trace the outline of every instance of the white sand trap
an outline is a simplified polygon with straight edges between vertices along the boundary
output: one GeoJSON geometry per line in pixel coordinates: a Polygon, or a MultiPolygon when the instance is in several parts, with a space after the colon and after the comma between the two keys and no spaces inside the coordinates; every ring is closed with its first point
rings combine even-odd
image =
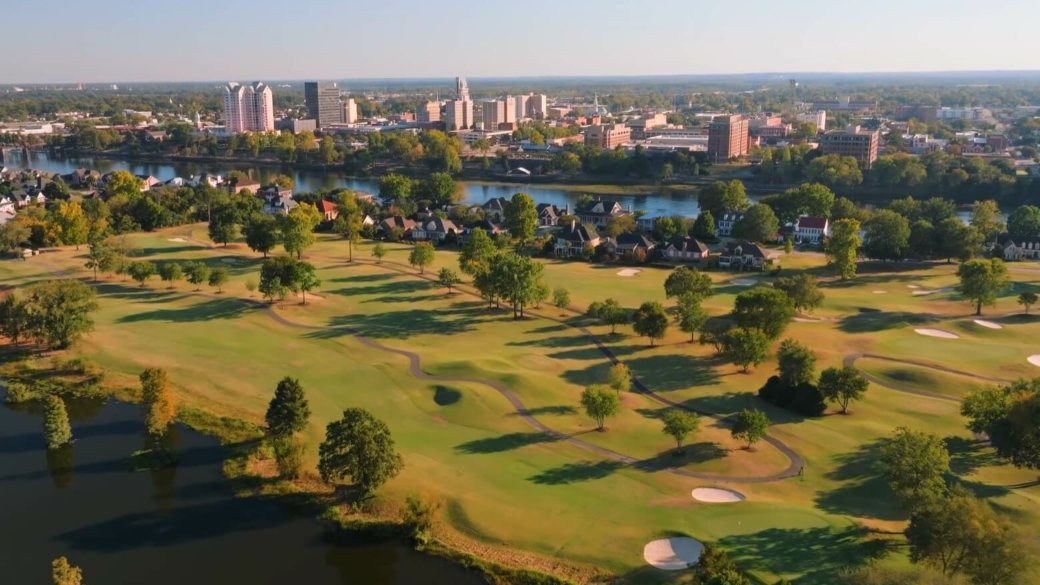
{"type": "Polygon", "coordinates": [[[732,490],[715,488],[697,488],[692,491],[692,497],[699,501],[713,503],[733,503],[743,501],[747,498],[744,495],[732,490]]]}
{"type": "Polygon", "coordinates": [[[1027,358],[1027,361],[1033,365],[1036,366],[1040,367],[1040,355],[1034,355],[1027,358]]]}
{"type": "Polygon", "coordinates": [[[959,339],[959,336],[953,333],[941,330],[933,329],[914,329],[914,332],[921,335],[934,337],[948,339],[959,339]]]}
{"type": "Polygon", "coordinates": [[[731,281],[730,280],[731,284],[739,286],[752,286],[758,283],[758,281],[753,279],[737,279],[731,281]]]}
{"type": "Polygon", "coordinates": [[[704,546],[697,540],[686,537],[672,537],[674,538],[656,540],[644,545],[644,559],[651,565],[659,569],[671,571],[684,570],[698,562],[704,546]]]}
{"type": "Polygon", "coordinates": [[[871,292],[874,294],[887,294],[888,292],[889,291],[881,290],[875,290],[871,292]]]}
{"type": "Polygon", "coordinates": [[[913,297],[914,296],[925,296],[933,294],[936,291],[928,291],[916,290],[912,292],[913,297]]]}
{"type": "Polygon", "coordinates": [[[618,276],[627,277],[631,277],[639,274],[642,270],[628,268],[622,270],[617,273],[618,276]]]}
{"type": "Polygon", "coordinates": [[[1004,327],[997,323],[989,321],[977,319],[973,322],[980,326],[991,329],[1001,329],[1004,327]]]}
{"type": "Polygon", "coordinates": [[[907,285],[907,288],[914,289],[918,289],[921,287],[917,285],[907,285]]]}
{"type": "Polygon", "coordinates": [[[234,263],[238,262],[238,258],[226,257],[225,258],[221,258],[221,261],[227,263],[234,263]]]}
{"type": "Polygon", "coordinates": [[[184,243],[188,242],[189,241],[184,238],[180,237],[175,237],[177,238],[172,238],[167,240],[171,242],[184,243]]]}

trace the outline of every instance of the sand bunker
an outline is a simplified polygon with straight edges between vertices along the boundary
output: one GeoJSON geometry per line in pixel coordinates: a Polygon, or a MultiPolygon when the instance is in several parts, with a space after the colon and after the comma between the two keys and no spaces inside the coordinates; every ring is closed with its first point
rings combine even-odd
{"type": "Polygon", "coordinates": [[[238,258],[226,257],[225,258],[221,258],[221,261],[227,263],[234,263],[238,262],[238,258]]]}
{"type": "Polygon", "coordinates": [[[188,242],[189,241],[184,238],[180,237],[175,237],[177,238],[171,238],[167,240],[171,242],[184,243],[188,242]]]}
{"type": "Polygon", "coordinates": [[[618,276],[629,277],[635,276],[641,272],[641,270],[628,268],[622,270],[617,273],[618,276]]]}
{"type": "Polygon", "coordinates": [[[759,281],[752,279],[738,279],[731,281],[731,284],[739,286],[751,286],[755,285],[759,281]]]}
{"type": "Polygon", "coordinates": [[[989,321],[977,319],[973,322],[980,326],[991,329],[1001,329],[1004,327],[997,323],[989,321]]]}
{"type": "Polygon", "coordinates": [[[881,290],[875,290],[874,289],[873,294],[887,294],[888,292],[889,291],[881,290]]]}
{"type": "Polygon", "coordinates": [[[698,562],[704,546],[697,540],[686,537],[675,537],[667,539],[656,540],[644,545],[644,559],[651,565],[659,569],[671,571],[684,570],[698,562]]]}
{"type": "Polygon", "coordinates": [[[944,288],[933,290],[917,290],[912,293],[914,296],[947,293],[953,292],[954,289],[950,287],[944,287],[944,288]]]}
{"type": "Polygon", "coordinates": [[[1040,355],[1035,355],[1028,357],[1027,360],[1032,365],[1040,367],[1040,355]]]}
{"type": "Polygon", "coordinates": [[[918,289],[921,288],[917,285],[907,285],[907,288],[914,289],[918,289]]]}
{"type": "Polygon", "coordinates": [[[716,488],[697,488],[692,491],[692,497],[699,501],[713,503],[733,503],[743,501],[746,499],[744,495],[732,490],[716,488]]]}
{"type": "Polygon", "coordinates": [[[914,332],[921,335],[947,339],[959,339],[959,336],[953,333],[941,330],[933,329],[914,329],[914,332]]]}

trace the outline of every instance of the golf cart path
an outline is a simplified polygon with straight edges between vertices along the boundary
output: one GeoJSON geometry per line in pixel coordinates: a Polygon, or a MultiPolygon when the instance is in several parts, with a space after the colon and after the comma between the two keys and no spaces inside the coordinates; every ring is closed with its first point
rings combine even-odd
{"type": "MultiPolygon", "coordinates": [[[[855,368],[855,362],[860,359],[873,359],[913,366],[966,377],[986,382],[1003,383],[1010,383],[1011,380],[980,375],[939,365],[913,360],[897,358],[867,353],[856,353],[845,356],[843,360],[843,366],[855,368]]],[[[922,390],[884,380],[858,369],[861,375],[869,381],[878,385],[897,391],[953,402],[961,402],[960,398],[939,393],[922,390]]]]}

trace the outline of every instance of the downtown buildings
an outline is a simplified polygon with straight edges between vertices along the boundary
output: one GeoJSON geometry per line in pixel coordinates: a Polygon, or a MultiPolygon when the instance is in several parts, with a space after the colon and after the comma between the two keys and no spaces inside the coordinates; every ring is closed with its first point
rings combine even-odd
{"type": "Polygon", "coordinates": [[[252,132],[266,132],[275,130],[274,121],[273,92],[270,87],[261,82],[243,86],[235,82],[230,82],[224,88],[223,102],[224,110],[225,127],[226,131],[231,133],[252,132]]]}
{"type": "Polygon", "coordinates": [[[713,162],[725,162],[733,158],[748,154],[750,141],[749,132],[749,121],[740,115],[724,115],[722,116],[715,116],[709,126],[708,145],[707,151],[709,159],[713,162]]]}
{"type": "Polygon", "coordinates": [[[340,90],[336,82],[306,82],[304,87],[305,101],[309,116],[316,121],[318,128],[326,127],[332,124],[339,124],[344,122],[344,107],[340,101],[340,90]]]}
{"type": "Polygon", "coordinates": [[[870,169],[878,156],[880,137],[880,131],[873,131],[855,125],[839,130],[833,130],[822,135],[820,139],[820,150],[825,155],[834,154],[855,158],[863,169],[870,169]]]}

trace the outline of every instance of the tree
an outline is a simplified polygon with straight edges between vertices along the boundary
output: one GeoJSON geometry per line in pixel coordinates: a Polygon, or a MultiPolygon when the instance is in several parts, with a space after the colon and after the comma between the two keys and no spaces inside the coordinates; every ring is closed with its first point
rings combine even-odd
{"type": "Polygon", "coordinates": [[[20,298],[13,292],[9,292],[0,303],[0,335],[9,338],[16,346],[21,337],[28,334],[28,320],[27,301],[20,298]]]}
{"type": "Polygon", "coordinates": [[[511,236],[519,240],[522,245],[526,245],[533,237],[538,224],[538,216],[535,203],[527,193],[516,193],[505,206],[504,215],[504,222],[511,236]]]}
{"type": "Polygon", "coordinates": [[[196,286],[196,291],[201,290],[201,286],[206,282],[210,275],[211,270],[210,270],[209,266],[202,262],[192,262],[187,264],[185,269],[186,279],[189,283],[196,286]]]}
{"type": "Polygon", "coordinates": [[[1018,303],[1024,307],[1025,314],[1028,314],[1029,308],[1034,305],[1038,302],[1038,295],[1034,292],[1028,291],[1019,294],[1018,299],[1018,303]]]}
{"type": "Polygon", "coordinates": [[[792,339],[785,339],[777,350],[778,374],[782,384],[793,387],[802,384],[815,382],[815,372],[816,356],[810,349],[792,339]]]}
{"type": "Polygon", "coordinates": [[[72,279],[42,281],[27,287],[24,304],[16,303],[14,308],[22,314],[15,317],[25,336],[38,344],[51,349],[66,349],[72,346],[84,335],[94,330],[94,324],[91,314],[98,309],[95,290],[85,283],[72,279]]]}
{"type": "Polygon", "coordinates": [[[254,213],[248,220],[243,227],[244,234],[247,246],[252,250],[263,254],[264,258],[267,258],[269,252],[273,250],[278,240],[278,228],[277,221],[270,215],[263,213],[254,213]]]}
{"type": "Polygon", "coordinates": [[[969,419],[968,428],[974,432],[987,434],[999,457],[1010,461],[1014,466],[1035,469],[1040,468],[1040,378],[1027,381],[1020,380],[1005,386],[983,388],[970,393],[962,404],[961,413],[969,419]]]}
{"type": "Polygon", "coordinates": [[[459,263],[461,271],[471,276],[476,276],[482,272],[486,272],[490,269],[493,259],[498,255],[499,251],[493,240],[482,228],[473,229],[470,235],[465,241],[459,255],[459,263]]]}
{"type": "Polygon", "coordinates": [[[321,223],[323,217],[313,205],[304,203],[293,209],[286,216],[280,216],[279,223],[283,247],[288,255],[295,255],[298,259],[302,257],[302,252],[315,243],[314,229],[321,223]]]}
{"type": "Polygon", "coordinates": [[[695,413],[676,408],[666,410],[662,418],[664,424],[663,433],[673,438],[677,444],[677,450],[681,455],[683,442],[691,435],[696,435],[699,429],[700,420],[695,413]]]}
{"type": "Polygon", "coordinates": [[[711,212],[707,210],[703,210],[698,215],[691,229],[690,235],[695,238],[701,240],[714,240],[716,237],[716,227],[715,220],[711,212]]]}
{"type": "Polygon", "coordinates": [[[710,320],[702,326],[701,333],[699,340],[699,345],[710,345],[714,347],[716,356],[722,356],[723,352],[723,343],[725,336],[733,326],[727,322],[719,320],[710,320]]]}
{"type": "Polygon", "coordinates": [[[183,276],[183,270],[180,264],[175,262],[165,262],[159,265],[159,274],[161,279],[169,283],[168,289],[173,289],[176,281],[179,281],[183,276]]]}
{"type": "Polygon", "coordinates": [[[608,374],[609,385],[619,396],[621,391],[630,391],[632,384],[632,376],[627,366],[619,362],[611,367],[608,374]]]}
{"type": "Polygon", "coordinates": [[[133,280],[138,282],[141,287],[144,287],[147,280],[156,273],[156,267],[151,261],[137,261],[131,263],[129,266],[128,273],[133,280]]]}
{"type": "Polygon", "coordinates": [[[381,243],[376,243],[372,250],[372,255],[376,260],[376,264],[381,264],[382,259],[387,255],[387,250],[385,246],[381,243]]]}
{"type": "Polygon", "coordinates": [[[311,412],[303,388],[298,379],[287,376],[277,384],[274,396],[269,403],[265,416],[269,436],[284,437],[302,431],[306,428],[311,412]]]}
{"type": "Polygon", "coordinates": [[[214,242],[219,243],[226,247],[228,243],[236,238],[238,234],[238,216],[237,211],[231,203],[225,203],[217,206],[213,209],[209,223],[208,230],[208,235],[214,242]]]}
{"type": "Polygon", "coordinates": [[[414,267],[418,267],[422,275],[426,267],[432,264],[434,257],[434,250],[433,245],[429,242],[419,242],[415,244],[409,256],[409,264],[414,267]]]}
{"type": "Polygon", "coordinates": [[[321,285],[321,281],[317,278],[315,267],[311,264],[307,262],[298,261],[292,264],[292,273],[287,287],[293,290],[302,292],[302,304],[306,306],[306,293],[321,285]]]}
{"type": "Polygon", "coordinates": [[[1015,209],[1008,218],[1007,227],[1009,234],[1012,238],[1025,239],[1029,239],[1040,236],[1040,208],[1032,205],[1025,205],[1015,209]]]}
{"type": "Polygon", "coordinates": [[[553,305],[562,310],[567,309],[570,305],[571,301],[569,293],[565,288],[556,288],[553,292],[553,305]]]}
{"type": "Polygon", "coordinates": [[[246,280],[245,286],[246,290],[250,293],[250,297],[252,294],[257,288],[257,284],[255,280],[251,278],[246,280]]]}
{"type": "Polygon", "coordinates": [[[794,244],[793,240],[791,236],[784,237],[784,249],[785,255],[790,255],[794,250],[794,244]]]}
{"type": "Polygon", "coordinates": [[[736,328],[727,332],[722,339],[722,355],[737,366],[741,367],[743,372],[747,373],[752,365],[757,366],[767,357],[769,345],[769,339],[760,329],[736,328]]]}
{"type": "Polygon", "coordinates": [[[833,367],[825,369],[821,374],[819,382],[819,389],[826,400],[838,403],[842,410],[842,414],[847,414],[849,403],[853,401],[861,400],[869,387],[869,382],[853,367],[847,366],[841,368],[833,367]]]}
{"type": "Polygon", "coordinates": [[[93,271],[93,280],[97,281],[98,271],[106,272],[111,270],[114,266],[116,258],[115,252],[110,244],[104,240],[96,240],[91,242],[88,254],[88,260],[85,267],[93,271]]]}
{"type": "Polygon", "coordinates": [[[82,570],[78,567],[71,565],[65,556],[55,559],[52,563],[52,579],[53,585],[82,585],[83,581],[82,570]]]}
{"type": "Polygon", "coordinates": [[[350,476],[352,481],[364,495],[370,495],[381,485],[399,474],[403,466],[403,460],[397,452],[389,429],[385,423],[375,418],[366,410],[359,408],[348,408],[343,413],[342,419],[327,424],[325,439],[319,447],[319,473],[326,484],[350,476]]]}
{"type": "Polygon", "coordinates": [[[604,424],[606,419],[614,416],[620,411],[620,400],[618,394],[611,394],[608,387],[601,385],[591,385],[584,390],[581,396],[581,404],[585,411],[586,415],[596,421],[598,430],[603,432],[605,429],[604,424]]]}
{"type": "Polygon", "coordinates": [[[598,319],[606,325],[611,326],[611,334],[616,333],[616,327],[627,323],[629,319],[628,312],[615,299],[609,298],[602,302],[594,302],[589,306],[588,313],[591,317],[598,319]]]}
{"type": "Polygon", "coordinates": [[[857,160],[853,157],[831,154],[818,157],[811,161],[805,171],[806,178],[811,182],[820,183],[829,187],[854,187],[863,182],[863,175],[857,160]]]}
{"type": "Polygon", "coordinates": [[[387,205],[403,202],[411,196],[412,188],[412,181],[405,177],[395,174],[389,174],[382,177],[379,182],[379,196],[383,203],[387,205]]]}
{"type": "Polygon", "coordinates": [[[729,181],[718,181],[703,189],[698,196],[698,205],[702,212],[707,212],[714,216],[720,216],[726,213],[739,213],[751,207],[747,199],[745,186],[739,179],[729,181]]]}
{"type": "MultiPolygon", "coordinates": [[[[534,261],[530,258],[513,253],[499,255],[493,259],[489,275],[491,284],[491,290],[512,305],[514,319],[522,317],[526,306],[535,302],[539,293],[539,287],[544,269],[543,265],[534,261]]],[[[486,282],[481,282],[478,288],[486,287],[486,282]]]]}
{"type": "Polygon", "coordinates": [[[943,220],[935,226],[934,233],[935,240],[933,253],[939,257],[946,257],[948,264],[953,257],[961,261],[966,261],[974,257],[982,251],[983,243],[983,236],[976,228],[965,225],[958,218],[952,217],[943,220]]]}
{"type": "Polygon", "coordinates": [[[448,293],[451,294],[453,286],[457,285],[461,280],[456,272],[449,268],[446,267],[441,269],[438,275],[438,282],[443,286],[448,289],[448,293]]]}
{"type": "Polygon", "coordinates": [[[292,480],[299,478],[302,473],[305,461],[306,445],[293,435],[275,436],[270,442],[279,474],[283,479],[292,480]]]}
{"type": "Polygon", "coordinates": [[[988,242],[995,241],[996,238],[1006,227],[1001,214],[998,203],[992,200],[975,201],[972,207],[972,211],[970,221],[970,225],[978,230],[982,236],[984,241],[988,242]]]}
{"type": "Polygon", "coordinates": [[[687,293],[679,297],[677,308],[677,318],[681,331],[691,334],[690,343],[694,342],[697,331],[700,331],[709,318],[707,314],[701,307],[701,299],[696,295],[687,293]]]}
{"type": "Polygon", "coordinates": [[[114,171],[108,177],[105,182],[105,191],[110,199],[120,196],[132,197],[139,196],[142,190],[143,185],[143,181],[127,171],[114,171]]]}
{"type": "Polygon", "coordinates": [[[218,267],[209,272],[208,285],[216,288],[218,293],[222,293],[222,286],[227,283],[229,279],[229,272],[227,268],[222,267],[218,267]]]}
{"type": "Polygon", "coordinates": [[[760,203],[750,207],[739,221],[733,226],[733,236],[755,242],[767,242],[775,240],[779,227],[779,222],[773,210],[767,205],[760,203]]]}
{"type": "Polygon", "coordinates": [[[682,266],[673,271],[667,278],[664,285],[667,298],[680,297],[687,295],[693,296],[699,301],[714,295],[711,277],[693,268],[682,266]]]}
{"type": "Polygon", "coordinates": [[[29,240],[31,233],[30,228],[21,221],[10,221],[0,226],[0,252],[7,254],[13,253],[24,243],[29,240]]]}
{"type": "Polygon", "coordinates": [[[733,425],[731,429],[731,435],[736,439],[741,440],[747,443],[747,450],[751,450],[753,444],[764,438],[767,434],[769,425],[769,421],[766,414],[756,409],[744,409],[735,416],[733,425]]]}
{"type": "Polygon", "coordinates": [[[884,209],[875,213],[871,219],[866,222],[865,226],[866,242],[863,247],[866,255],[871,258],[882,260],[900,260],[904,258],[909,248],[910,226],[907,218],[890,210],[884,209]]]}
{"type": "Polygon", "coordinates": [[[751,581],[745,576],[721,548],[712,543],[705,543],[699,559],[692,569],[693,583],[700,585],[752,585],[751,581]]]}
{"type": "Polygon", "coordinates": [[[90,227],[79,203],[74,202],[60,201],[53,219],[60,229],[62,243],[66,245],[74,245],[78,251],[80,245],[87,243],[88,236],[90,227]]]}
{"type": "Polygon", "coordinates": [[[44,437],[48,449],[52,450],[60,448],[69,444],[73,438],[72,431],[64,401],[58,396],[51,394],[44,399],[45,412],[44,417],[44,437]]]}
{"type": "Polygon", "coordinates": [[[418,544],[425,544],[429,537],[429,533],[433,526],[434,520],[434,515],[439,508],[439,504],[424,501],[416,495],[408,495],[406,499],[406,508],[404,513],[403,522],[413,540],[418,544]]]}
{"type": "Polygon", "coordinates": [[[892,489],[901,500],[905,508],[912,512],[941,498],[946,492],[945,476],[949,471],[950,457],[942,439],[934,435],[901,427],[896,430],[895,435],[883,444],[880,451],[880,465],[887,478],[892,489]]]}
{"type": "Polygon", "coordinates": [[[140,379],[142,390],[142,408],[146,427],[149,433],[154,436],[162,436],[177,417],[177,410],[175,398],[169,384],[167,373],[161,368],[149,368],[140,374],[140,379]]]}
{"type": "Polygon", "coordinates": [[[762,287],[738,293],[732,315],[738,326],[747,329],[758,329],[764,333],[768,340],[774,340],[780,337],[793,317],[795,311],[793,301],[781,290],[762,287]]]}
{"type": "Polygon", "coordinates": [[[987,260],[978,259],[965,262],[958,267],[957,275],[960,279],[960,283],[957,288],[960,295],[975,305],[976,315],[981,315],[982,306],[995,306],[998,295],[1010,286],[1010,280],[1005,263],[1000,258],[992,258],[987,260]]]}
{"type": "Polygon", "coordinates": [[[651,346],[653,348],[655,339],[663,338],[667,331],[668,327],[668,317],[663,307],[659,302],[649,301],[642,304],[633,316],[633,329],[638,334],[649,338],[651,346]]]}
{"type": "Polygon", "coordinates": [[[815,309],[823,305],[824,293],[819,288],[815,277],[805,272],[791,277],[780,277],[774,283],[773,287],[784,292],[790,299],[796,311],[803,311],[811,313],[815,309]]]}
{"type": "Polygon", "coordinates": [[[842,219],[835,222],[832,226],[832,234],[826,243],[826,253],[828,265],[831,271],[837,275],[843,280],[850,280],[856,276],[856,261],[861,243],[861,239],[858,233],[860,229],[860,222],[854,219],[842,219]]]}

